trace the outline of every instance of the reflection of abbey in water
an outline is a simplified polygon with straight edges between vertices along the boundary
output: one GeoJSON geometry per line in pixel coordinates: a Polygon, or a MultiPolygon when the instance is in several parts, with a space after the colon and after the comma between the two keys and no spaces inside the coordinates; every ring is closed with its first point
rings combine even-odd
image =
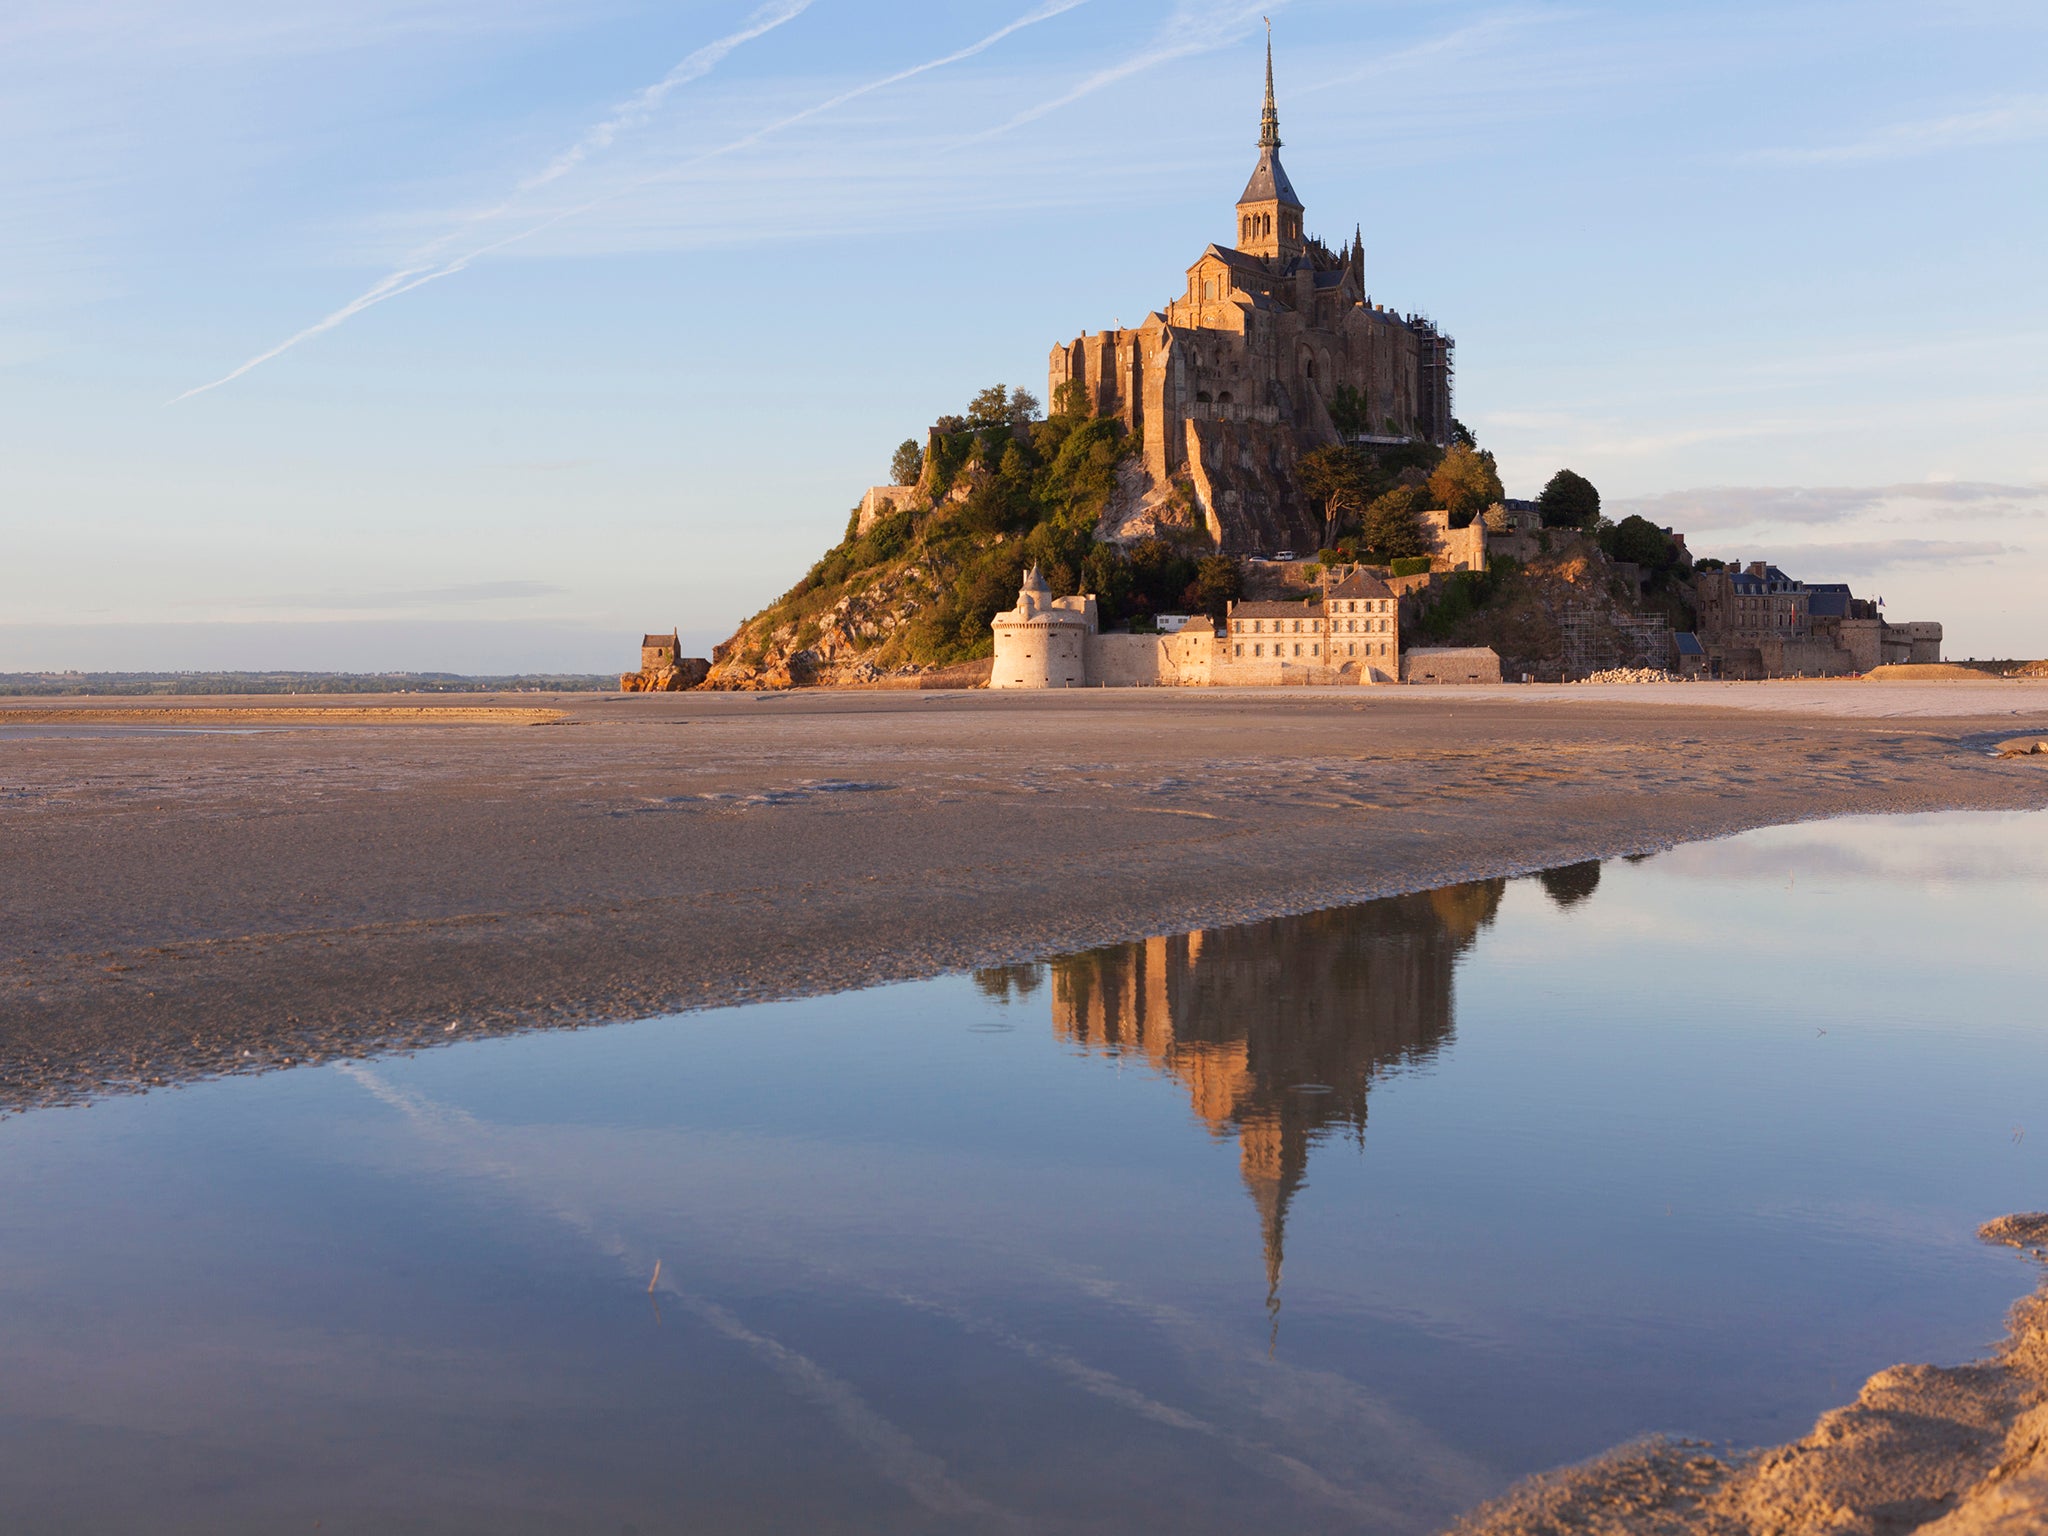
{"type": "MultiPolygon", "coordinates": [[[[1092,1051],[1138,1054],[1185,1085],[1195,1110],[1215,1135],[1239,1138],[1242,1177],[1260,1211],[1271,1302],[1277,1302],[1288,1204],[1305,1179],[1310,1147],[1338,1129],[1363,1138],[1368,1093],[1375,1079],[1432,1057],[1452,1032],[1454,963],[1498,910],[1505,881],[1485,881],[1304,916],[1107,948],[1052,962],[1052,1021],[1062,1034],[1092,1051]]],[[[1004,973],[990,973],[983,986],[1001,988],[1004,973]]]]}

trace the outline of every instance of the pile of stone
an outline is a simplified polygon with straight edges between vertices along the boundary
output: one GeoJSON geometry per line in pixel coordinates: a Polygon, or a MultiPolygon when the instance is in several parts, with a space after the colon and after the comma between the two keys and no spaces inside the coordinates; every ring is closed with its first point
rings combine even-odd
{"type": "Polygon", "coordinates": [[[1616,668],[1592,673],[1581,681],[1591,684],[1648,684],[1672,682],[1678,680],[1665,670],[1649,668],[1616,668]]]}

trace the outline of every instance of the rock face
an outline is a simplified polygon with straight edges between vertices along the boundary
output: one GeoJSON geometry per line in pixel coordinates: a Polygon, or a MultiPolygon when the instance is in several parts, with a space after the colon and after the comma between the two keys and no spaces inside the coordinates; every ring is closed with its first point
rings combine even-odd
{"type": "MultiPolygon", "coordinates": [[[[1430,636],[1423,644],[1490,647],[1499,655],[1504,676],[1515,681],[1525,674],[1551,681],[1617,669],[1664,670],[1670,659],[1670,631],[1669,617],[1637,601],[1634,583],[1590,540],[1553,531],[1554,547],[1500,580],[1490,602],[1432,633],[1426,623],[1411,625],[1430,636]]],[[[1443,577],[1415,579],[1416,590],[1405,591],[1409,578],[1391,583],[1407,597],[1403,616],[1422,615],[1442,598],[1443,577]]]]}
{"type": "Polygon", "coordinates": [[[711,663],[705,659],[676,657],[664,665],[621,676],[620,691],[625,693],[686,691],[702,686],[711,670],[711,663]]]}

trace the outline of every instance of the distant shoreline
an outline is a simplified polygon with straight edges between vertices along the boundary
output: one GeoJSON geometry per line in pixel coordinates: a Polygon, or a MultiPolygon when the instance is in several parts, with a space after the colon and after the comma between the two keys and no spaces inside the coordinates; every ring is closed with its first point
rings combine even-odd
{"type": "Polygon", "coordinates": [[[361,673],[268,671],[120,672],[41,672],[0,672],[0,699],[87,697],[249,697],[280,698],[302,695],[367,695],[533,693],[591,693],[617,691],[617,675],[547,674],[468,675],[449,673],[361,673]]]}

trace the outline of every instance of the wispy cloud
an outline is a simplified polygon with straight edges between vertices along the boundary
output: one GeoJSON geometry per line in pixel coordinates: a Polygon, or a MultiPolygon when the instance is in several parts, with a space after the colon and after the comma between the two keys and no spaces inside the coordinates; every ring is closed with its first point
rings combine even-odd
{"type": "Polygon", "coordinates": [[[1993,541],[1945,541],[1914,539],[1895,539],[1844,543],[1763,543],[1754,551],[1744,551],[1745,556],[1767,558],[1796,573],[1819,573],[1806,579],[1828,579],[1841,576],[1864,575],[1910,567],[1933,567],[1984,563],[2000,557],[2024,552],[2007,544],[1993,541]]]}
{"type": "Polygon", "coordinates": [[[1833,524],[1904,507],[1929,512],[1988,519],[2017,514],[2031,516],[2048,513],[2048,486],[2011,485],[1992,482],[1936,481],[1869,487],[1712,487],[1613,501],[1616,515],[1639,514],[1663,525],[1705,532],[1777,525],[1811,526],[1833,524]]]}
{"type": "Polygon", "coordinates": [[[1976,111],[1893,124],[1846,143],[1811,147],[1776,147],[1757,150],[1741,157],[1746,163],[1792,166],[1821,166],[1887,161],[1957,149],[2006,145],[2048,137],[2048,96],[2013,97],[1976,111]]]}
{"type": "Polygon", "coordinates": [[[574,145],[555,157],[542,170],[518,184],[521,194],[536,190],[573,172],[589,157],[610,147],[621,135],[652,120],[668,96],[681,87],[706,76],[737,48],[798,17],[814,0],[775,0],[755,13],[748,25],[693,52],[661,79],[622,103],[610,116],[590,126],[574,145]]]}
{"type": "Polygon", "coordinates": [[[1205,53],[1239,40],[1262,18],[1279,9],[1281,0],[1255,0],[1251,3],[1181,5],[1149,43],[1125,59],[1094,72],[1060,94],[1016,114],[996,126],[961,140],[962,145],[982,142],[1036,121],[1103,89],[1167,63],[1205,53]]]}
{"type": "MultiPolygon", "coordinates": [[[[1578,12],[1514,9],[1490,15],[1400,49],[1376,54],[1363,65],[1297,88],[1292,94],[1306,96],[1364,81],[1407,75],[1426,63],[1482,52],[1503,43],[1534,26],[1567,23],[1577,20],[1578,12]]],[[[1440,82],[1431,78],[1431,91],[1440,90],[1440,82]]]]}
{"type": "Polygon", "coordinates": [[[520,185],[513,196],[426,247],[409,262],[336,311],[214,381],[184,392],[167,403],[175,404],[230,383],[306,341],[341,325],[366,310],[467,269],[478,260],[530,239],[635,190],[676,177],[719,157],[730,155],[862,97],[977,56],[1020,31],[1076,9],[1088,0],[1047,0],[972,44],[848,89],[685,160],[630,180],[625,184],[450,257],[446,253],[462,237],[517,211],[523,196],[570,174],[592,155],[611,145],[625,130],[650,120],[663,97],[680,85],[702,77],[739,46],[793,19],[812,4],[812,0],[779,0],[757,12],[750,25],[693,54],[668,75],[585,132],[574,145],[520,185]]]}

